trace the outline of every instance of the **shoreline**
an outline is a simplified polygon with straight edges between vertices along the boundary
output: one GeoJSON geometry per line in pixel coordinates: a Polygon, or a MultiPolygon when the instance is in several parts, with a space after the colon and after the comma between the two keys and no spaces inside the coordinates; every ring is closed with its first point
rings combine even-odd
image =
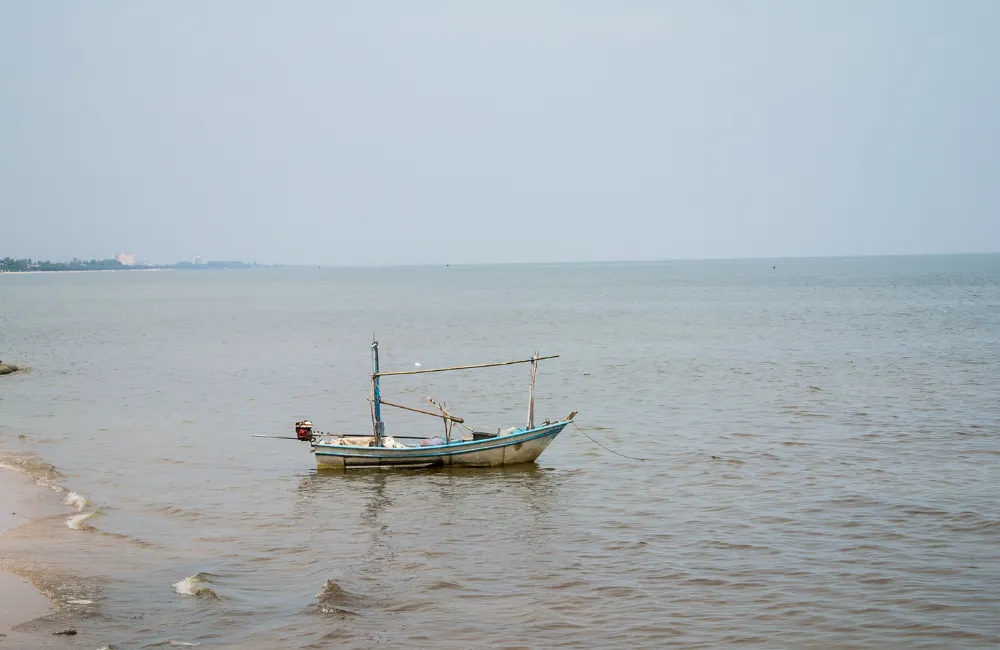
{"type": "MultiPolygon", "coordinates": [[[[18,626],[49,614],[52,610],[52,603],[31,582],[14,572],[0,569],[0,610],[0,635],[0,648],[5,640],[13,640],[12,631],[18,626]]],[[[45,503],[52,499],[47,490],[40,486],[28,476],[12,468],[0,465],[0,539],[9,530],[43,515],[45,503]]],[[[0,561],[5,557],[0,552],[0,561]]]]}
{"type": "Polygon", "coordinates": [[[42,271],[38,270],[28,271],[4,271],[0,272],[0,277],[8,275],[52,274],[55,273],[94,273],[117,272],[143,272],[166,271],[177,270],[169,268],[133,268],[131,269],[85,269],[63,270],[50,270],[42,271]]]}

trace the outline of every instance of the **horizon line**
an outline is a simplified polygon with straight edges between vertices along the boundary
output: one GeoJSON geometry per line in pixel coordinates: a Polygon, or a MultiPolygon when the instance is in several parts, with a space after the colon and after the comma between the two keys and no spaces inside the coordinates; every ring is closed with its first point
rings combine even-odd
{"type": "MultiPolygon", "coordinates": [[[[607,264],[641,264],[683,262],[766,261],[791,260],[848,259],[965,256],[983,256],[1000,255],[1000,250],[989,251],[930,253],[877,253],[855,254],[810,255],[753,256],[735,257],[686,257],[586,260],[546,261],[445,262],[415,262],[371,264],[345,264],[314,262],[261,262],[256,260],[226,259],[207,259],[196,266],[205,266],[211,263],[226,262],[239,263],[267,268],[282,267],[298,268],[307,267],[351,269],[352,268],[390,268],[456,266],[497,266],[534,265],[541,266],[607,264]]],[[[186,260],[171,262],[147,262],[147,266],[160,266],[190,263],[186,260]]],[[[68,261],[45,260],[33,258],[16,258],[4,254],[0,259],[7,257],[14,259],[29,259],[60,264],[68,261]]]]}
{"type": "Polygon", "coordinates": [[[750,257],[693,257],[593,260],[507,262],[430,262],[387,264],[343,264],[305,263],[275,263],[264,265],[275,267],[306,267],[315,266],[321,268],[391,268],[414,267],[459,266],[503,266],[526,265],[551,266],[560,265],[615,264],[639,264],[681,262],[763,261],[825,259],[852,259],[885,258],[963,256],[983,256],[1000,255],[1000,250],[994,251],[936,253],[893,253],[818,255],[793,255],[750,257]]]}

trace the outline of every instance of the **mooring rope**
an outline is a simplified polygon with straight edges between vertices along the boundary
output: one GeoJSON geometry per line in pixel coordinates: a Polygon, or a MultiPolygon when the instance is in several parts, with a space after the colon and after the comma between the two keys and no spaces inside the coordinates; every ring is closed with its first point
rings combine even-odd
{"type": "Polygon", "coordinates": [[[637,461],[644,461],[648,459],[629,456],[616,451],[604,445],[596,440],[574,422],[571,421],[574,427],[581,433],[589,439],[595,444],[611,453],[624,458],[637,461]]]}

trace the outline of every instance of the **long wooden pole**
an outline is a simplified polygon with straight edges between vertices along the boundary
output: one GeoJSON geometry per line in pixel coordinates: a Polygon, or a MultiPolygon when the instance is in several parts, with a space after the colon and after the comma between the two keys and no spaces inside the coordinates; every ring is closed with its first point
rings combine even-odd
{"type": "Polygon", "coordinates": [[[412,407],[393,403],[383,400],[379,400],[381,404],[410,411],[442,418],[446,420],[450,420],[454,422],[463,423],[463,419],[455,416],[446,415],[412,407]]]}
{"type": "Polygon", "coordinates": [[[534,357],[529,359],[503,362],[462,366],[415,370],[387,372],[376,373],[375,376],[381,377],[419,374],[458,370],[464,370],[493,367],[535,362],[548,359],[558,358],[561,355],[552,355],[541,357],[534,357]]]}
{"type": "Polygon", "coordinates": [[[375,446],[381,446],[381,442],[384,431],[384,425],[381,419],[381,412],[380,408],[381,400],[380,396],[379,373],[378,342],[373,340],[372,346],[373,362],[372,385],[372,395],[373,399],[372,403],[374,410],[373,434],[375,446]]]}

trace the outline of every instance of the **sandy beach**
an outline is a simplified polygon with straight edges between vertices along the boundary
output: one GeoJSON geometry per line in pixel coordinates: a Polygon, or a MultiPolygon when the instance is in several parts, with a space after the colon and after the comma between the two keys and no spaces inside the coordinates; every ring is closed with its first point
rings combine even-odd
{"type": "MultiPolygon", "coordinates": [[[[50,603],[29,581],[14,573],[0,571],[0,633],[6,636],[0,638],[0,648],[12,642],[11,630],[18,625],[47,614],[50,609],[50,603]]],[[[44,504],[52,500],[46,489],[39,486],[30,478],[14,470],[0,467],[0,537],[7,530],[27,521],[44,511],[44,504]]],[[[0,554],[0,567],[3,566],[4,555],[0,554]]]]}

